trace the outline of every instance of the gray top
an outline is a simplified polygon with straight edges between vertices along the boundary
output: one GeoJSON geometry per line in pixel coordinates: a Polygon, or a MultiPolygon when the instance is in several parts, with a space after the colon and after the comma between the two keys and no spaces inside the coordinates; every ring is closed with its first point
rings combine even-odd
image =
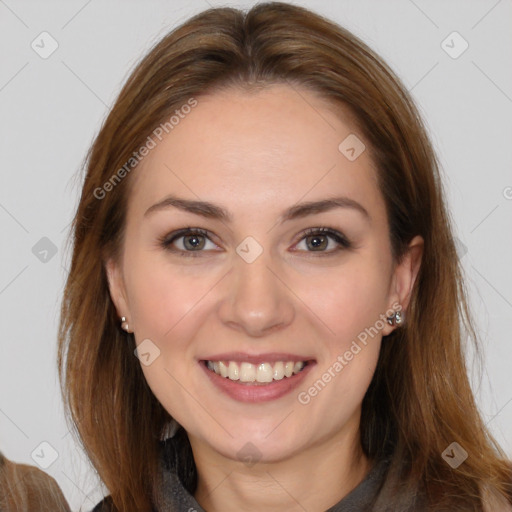
{"type": "MultiPolygon", "coordinates": [[[[337,504],[330,508],[325,512],[359,512],[370,511],[373,503],[383,482],[383,478],[388,465],[388,461],[382,460],[374,466],[357,487],[355,488],[337,504]]],[[[198,503],[195,499],[187,490],[174,472],[166,471],[164,477],[164,485],[162,491],[156,498],[156,510],[159,512],[207,512],[198,503]]]]}
{"type": "MultiPolygon", "coordinates": [[[[190,445],[185,439],[186,435],[182,429],[176,435],[162,442],[162,454],[161,458],[162,476],[162,484],[153,497],[154,507],[153,512],[207,512],[199,504],[193,496],[197,478],[190,445]]],[[[400,497],[389,495],[384,482],[390,463],[390,459],[382,459],[374,464],[372,468],[361,482],[347,495],[325,512],[422,512],[426,509],[422,498],[414,493],[402,492],[400,497]]],[[[114,511],[108,496],[94,508],[93,512],[110,512],[114,511]]]]}

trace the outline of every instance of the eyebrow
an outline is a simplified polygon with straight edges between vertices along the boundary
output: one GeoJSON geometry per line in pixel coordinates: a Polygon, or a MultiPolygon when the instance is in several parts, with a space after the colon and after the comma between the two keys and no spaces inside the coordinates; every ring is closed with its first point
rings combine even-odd
{"type": "MultiPolygon", "coordinates": [[[[232,222],[233,217],[229,211],[220,206],[207,201],[185,199],[170,195],[148,208],[144,214],[144,218],[158,211],[174,207],[183,211],[204,217],[218,220],[226,222],[232,222]]],[[[309,215],[325,212],[338,208],[349,208],[359,212],[370,222],[371,218],[367,210],[359,202],[347,197],[341,196],[315,201],[301,203],[293,206],[283,212],[279,220],[279,223],[305,217],[309,215]]]]}

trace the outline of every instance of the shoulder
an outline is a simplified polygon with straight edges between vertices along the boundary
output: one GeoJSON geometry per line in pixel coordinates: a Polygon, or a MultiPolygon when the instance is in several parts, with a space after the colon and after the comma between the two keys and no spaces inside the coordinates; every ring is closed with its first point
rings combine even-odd
{"type": "Polygon", "coordinates": [[[110,496],[107,496],[107,497],[97,504],[91,512],[116,512],[114,507],[110,496]]]}
{"type": "MultiPolygon", "coordinates": [[[[116,509],[113,503],[110,495],[106,497],[94,507],[91,511],[92,512],[118,512],[118,509],[116,509]]],[[[2,512],[1,508],[0,512],[2,512]]],[[[154,512],[157,512],[154,510],[153,508],[154,512]]]]}
{"type": "MultiPolygon", "coordinates": [[[[165,472],[177,473],[178,469],[182,471],[180,477],[184,479],[187,483],[191,482],[191,485],[194,485],[195,469],[192,453],[185,431],[182,427],[175,435],[160,442],[160,461],[165,472]],[[178,458],[180,461],[178,464],[178,458]]],[[[111,496],[109,494],[93,508],[91,512],[118,512],[113,503],[111,496]]]]}

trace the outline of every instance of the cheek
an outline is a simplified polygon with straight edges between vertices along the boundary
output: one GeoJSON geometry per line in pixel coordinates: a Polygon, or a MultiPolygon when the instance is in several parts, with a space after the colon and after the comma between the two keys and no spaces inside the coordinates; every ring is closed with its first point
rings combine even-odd
{"type": "Polygon", "coordinates": [[[194,345],[190,343],[201,324],[200,316],[207,306],[208,292],[217,280],[194,278],[150,255],[141,254],[137,258],[133,257],[130,263],[132,271],[126,284],[131,292],[130,303],[137,345],[148,339],[155,343],[159,350],[158,355],[149,365],[141,365],[146,380],[153,393],[166,410],[179,421],[186,420],[188,412],[194,404],[188,393],[184,391],[183,384],[195,370],[191,365],[194,345]]]}
{"type": "Polygon", "coordinates": [[[386,300],[387,296],[387,277],[378,266],[362,259],[358,261],[354,258],[350,265],[345,266],[322,277],[317,276],[313,286],[309,285],[306,303],[310,308],[327,327],[332,339],[338,344],[349,344],[360,332],[375,325],[381,314],[385,312],[387,308],[386,300]]]}
{"type": "Polygon", "coordinates": [[[216,280],[212,276],[205,273],[204,277],[198,276],[197,271],[193,276],[185,269],[170,265],[159,255],[141,253],[132,257],[127,268],[131,269],[127,282],[127,286],[130,291],[130,310],[134,327],[137,333],[137,337],[152,338],[163,341],[171,335],[174,339],[177,333],[191,323],[187,321],[192,313],[196,315],[201,309],[201,304],[215,284],[216,280]]]}

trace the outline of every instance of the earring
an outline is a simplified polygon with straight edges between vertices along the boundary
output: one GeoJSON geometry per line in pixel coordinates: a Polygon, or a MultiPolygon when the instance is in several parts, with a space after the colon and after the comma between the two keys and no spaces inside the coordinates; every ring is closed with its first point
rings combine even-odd
{"type": "Polygon", "coordinates": [[[387,317],[387,321],[389,325],[397,325],[401,324],[403,320],[402,314],[399,310],[389,317],[387,317]]]}
{"type": "Polygon", "coordinates": [[[169,438],[174,437],[174,436],[181,426],[177,421],[173,418],[170,422],[165,425],[161,434],[161,440],[164,441],[169,438]]]}
{"type": "Polygon", "coordinates": [[[129,326],[126,320],[126,317],[123,316],[121,319],[121,328],[127,332],[131,332],[129,330],[129,326]]]}

